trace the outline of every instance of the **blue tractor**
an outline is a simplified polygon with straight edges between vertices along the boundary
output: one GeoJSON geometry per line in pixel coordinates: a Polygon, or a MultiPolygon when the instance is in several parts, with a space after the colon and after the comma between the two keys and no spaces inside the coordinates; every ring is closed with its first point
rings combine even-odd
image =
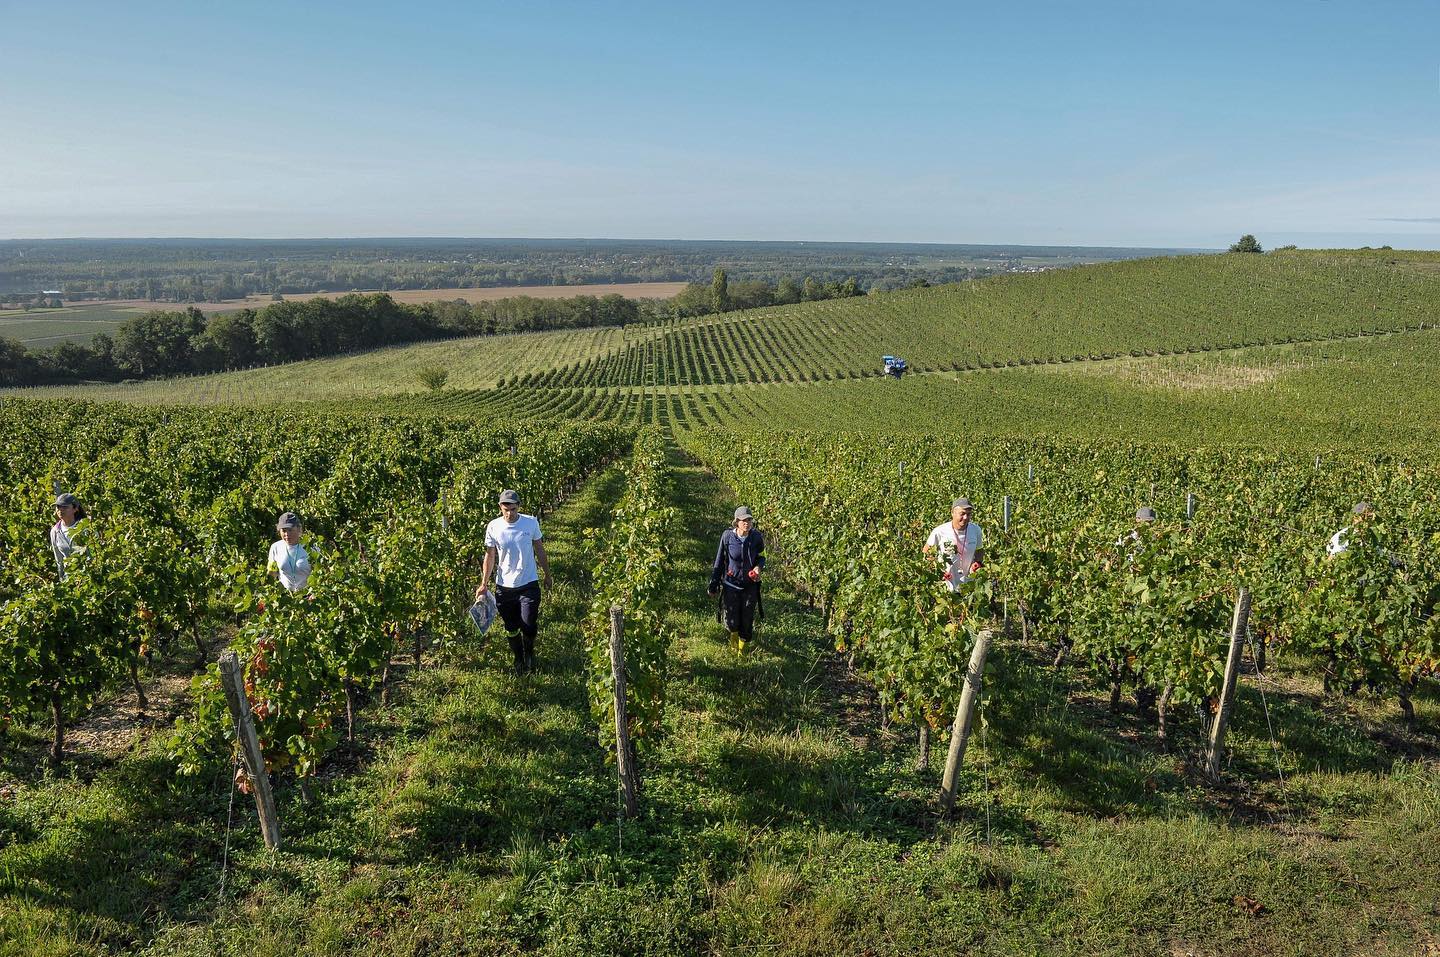
{"type": "Polygon", "coordinates": [[[888,376],[898,379],[902,377],[908,369],[908,365],[905,359],[887,355],[882,357],[883,365],[883,373],[888,376]]]}

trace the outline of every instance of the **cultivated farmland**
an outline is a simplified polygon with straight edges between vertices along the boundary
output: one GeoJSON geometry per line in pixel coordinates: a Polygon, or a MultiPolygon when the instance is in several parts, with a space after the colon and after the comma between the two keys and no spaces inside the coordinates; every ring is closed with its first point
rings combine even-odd
{"type": "Polygon", "coordinates": [[[1435,423],[1440,422],[1440,278],[1424,254],[1297,252],[1132,262],[647,326],[458,340],[187,380],[41,391],[0,408],[0,553],[15,571],[0,591],[0,729],[0,934],[26,953],[507,953],[1052,954],[1425,954],[1440,942],[1433,888],[1440,884],[1440,507],[1435,423]],[[496,492],[515,487],[541,515],[555,581],[546,585],[537,670],[521,668],[497,627],[481,638],[465,617],[496,492]],[[748,653],[738,654],[707,591],[718,537],[738,504],[754,508],[765,538],[764,615],[748,653]],[[262,768],[243,763],[214,666],[196,666],[196,647],[236,650],[284,838],[267,850],[248,795],[262,768]],[[261,562],[274,512],[306,512],[317,568],[304,600],[279,591],[261,562]],[[56,484],[82,496],[103,534],[58,583],[43,543],[56,484]],[[958,495],[970,496],[985,542],[974,566],[939,565],[921,549],[958,495]],[[878,375],[880,353],[902,354],[921,371],[897,381],[878,375]],[[165,704],[163,720],[124,719],[146,688],[165,704]],[[70,733],[60,775],[42,772],[62,724],[70,733]],[[433,365],[451,373],[444,389],[425,390],[417,373],[433,365]],[[622,765],[640,787],[616,788],[622,765]]]}

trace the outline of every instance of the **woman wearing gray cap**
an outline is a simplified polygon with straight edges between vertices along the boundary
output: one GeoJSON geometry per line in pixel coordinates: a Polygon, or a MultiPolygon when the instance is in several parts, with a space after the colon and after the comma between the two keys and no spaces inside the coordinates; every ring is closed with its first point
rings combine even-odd
{"type": "Polygon", "coordinates": [[[983,533],[979,525],[972,521],[973,506],[968,498],[963,497],[953,500],[951,520],[935,527],[928,536],[924,550],[925,554],[936,558],[945,568],[943,576],[947,590],[955,591],[980,567],[982,559],[983,533]]]}
{"type": "Polygon", "coordinates": [[[288,591],[297,592],[305,587],[311,572],[310,556],[300,540],[303,527],[297,515],[292,512],[284,512],[277,521],[277,528],[280,538],[270,546],[267,562],[267,569],[276,576],[288,591]]]}
{"type": "Polygon", "coordinates": [[[56,497],[54,504],[57,520],[50,530],[49,538],[59,577],[64,580],[64,562],[68,558],[84,551],[84,546],[78,543],[88,530],[80,524],[86,517],[87,513],[73,494],[63,493],[56,497]]]}
{"type": "Polygon", "coordinates": [[[713,565],[709,589],[710,596],[723,592],[724,614],[732,648],[739,654],[744,654],[748,644],[753,641],[753,626],[760,599],[760,578],[765,562],[763,533],[755,527],[752,513],[746,506],[735,509],[732,527],[723,532],[713,565]]]}
{"type": "Polygon", "coordinates": [[[488,523],[485,533],[486,550],[482,573],[482,581],[475,594],[476,602],[481,601],[488,590],[491,576],[495,574],[497,610],[503,622],[514,658],[514,669],[517,674],[535,669],[535,644],[541,595],[540,573],[546,588],[551,587],[552,580],[539,522],[533,515],[520,513],[518,492],[506,489],[498,496],[501,515],[488,523]]]}

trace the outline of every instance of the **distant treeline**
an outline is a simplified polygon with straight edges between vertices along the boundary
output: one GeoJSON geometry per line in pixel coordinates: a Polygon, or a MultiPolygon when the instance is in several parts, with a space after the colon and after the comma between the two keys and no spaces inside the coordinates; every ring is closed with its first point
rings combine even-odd
{"type": "Polygon", "coordinates": [[[359,290],[433,289],[660,281],[707,281],[716,265],[726,269],[732,280],[778,283],[786,276],[814,276],[817,282],[842,282],[853,275],[864,289],[892,289],[922,277],[932,283],[951,282],[1028,267],[1131,258],[1157,254],[1157,250],[1091,248],[909,244],[604,240],[379,239],[355,240],[0,240],[0,299],[31,299],[46,289],[61,289],[66,298],[140,298],[178,303],[226,300],[257,294],[339,294],[359,290]]]}
{"type": "Polygon", "coordinates": [[[88,344],[66,343],[33,352],[14,339],[0,338],[0,387],[168,377],[230,370],[323,357],[405,343],[470,336],[622,325],[784,303],[864,294],[853,277],[843,282],[822,283],[809,276],[800,282],[788,278],[775,285],[759,282],[727,283],[724,271],[717,271],[709,285],[693,283],[671,300],[635,300],[617,294],[550,299],[523,296],[471,303],[461,300],[402,305],[384,293],[276,302],[264,307],[208,316],[193,306],[182,311],[154,310],[125,321],[113,334],[96,334],[88,344]]]}

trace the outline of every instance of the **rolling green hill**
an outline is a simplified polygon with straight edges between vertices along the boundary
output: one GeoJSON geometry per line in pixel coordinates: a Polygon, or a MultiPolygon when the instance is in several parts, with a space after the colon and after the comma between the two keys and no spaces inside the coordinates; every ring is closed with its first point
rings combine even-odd
{"type": "Polygon", "coordinates": [[[1030,274],[1007,275],[958,285],[752,311],[674,323],[654,337],[637,338],[622,349],[523,378],[522,384],[554,386],[660,386],[813,381],[876,375],[882,354],[902,355],[915,371],[946,371],[1303,340],[1357,331],[1414,327],[1440,317],[1440,265],[1427,255],[1285,252],[1268,256],[1232,255],[1157,258],[1030,274]]]}
{"type": "Polygon", "coordinates": [[[44,387],[9,391],[13,395],[38,398],[70,398],[164,404],[203,404],[226,403],[263,404],[400,395],[424,389],[416,374],[425,367],[439,367],[449,371],[449,387],[465,389],[491,388],[506,376],[566,367],[581,357],[606,354],[624,347],[627,331],[609,327],[458,339],[394,347],[351,355],[185,378],[114,384],[44,387]]]}
{"type": "Polygon", "coordinates": [[[1433,449],[1440,420],[1440,329],[1192,354],[914,375],[898,382],[880,377],[825,383],[599,388],[518,388],[445,392],[386,404],[484,418],[543,418],[651,422],[679,429],[718,427],[746,429],[779,428],[968,434],[987,437],[1019,434],[1144,439],[1177,444],[1278,444],[1322,450],[1348,446],[1433,449]]]}
{"type": "Polygon", "coordinates": [[[469,414],[654,421],[684,428],[726,424],[918,429],[1064,431],[1082,422],[1107,434],[1139,429],[1196,440],[1263,441],[1269,429],[1303,442],[1425,440],[1437,410],[1431,371],[1440,360],[1428,330],[1440,319],[1440,254],[1384,251],[1283,251],[1264,255],[1226,255],[1147,259],[679,321],[667,325],[484,337],[393,348],[370,353],[180,380],[28,390],[23,395],[172,403],[261,403],[373,399],[469,414]],[[919,373],[897,383],[876,376],[881,353],[904,355],[919,373]],[[444,392],[426,395],[415,373],[428,365],[446,368],[451,378],[444,392]],[[1427,331],[1391,339],[1350,337],[1422,327],[1427,331]]]}

